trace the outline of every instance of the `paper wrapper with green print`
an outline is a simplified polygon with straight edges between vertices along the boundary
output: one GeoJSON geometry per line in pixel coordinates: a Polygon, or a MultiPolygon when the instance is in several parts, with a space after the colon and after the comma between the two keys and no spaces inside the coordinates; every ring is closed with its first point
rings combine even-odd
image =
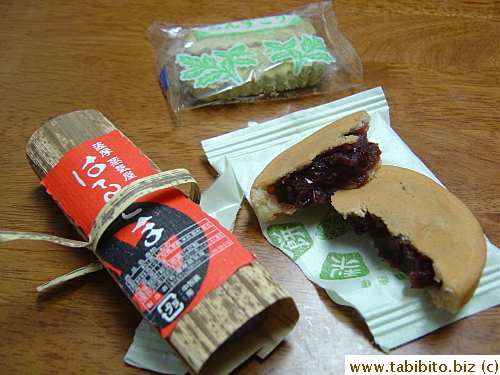
{"type": "Polygon", "coordinates": [[[347,88],[361,83],[362,77],[361,62],[353,47],[336,29],[336,24],[329,1],[312,4],[286,13],[272,16],[197,27],[156,23],[148,29],[148,35],[157,52],[156,65],[162,87],[174,110],[196,107],[210,103],[223,103],[260,100],[269,98],[292,97],[325,92],[347,88]]]}
{"type": "MultiPolygon", "coordinates": [[[[376,343],[384,350],[389,350],[433,331],[440,327],[500,303],[500,254],[497,248],[487,240],[487,261],[480,282],[472,299],[456,314],[434,307],[426,290],[412,288],[404,274],[381,260],[369,237],[355,234],[340,215],[336,214],[329,204],[321,205],[315,204],[295,213],[291,216],[283,215],[270,222],[260,222],[262,233],[270,243],[284,252],[291,260],[297,264],[311,281],[325,289],[335,302],[356,308],[364,317],[376,343]]],[[[416,157],[390,126],[389,108],[383,90],[379,87],[330,103],[298,112],[260,124],[252,124],[246,128],[201,142],[210,162],[221,175],[229,173],[233,174],[245,197],[250,198],[250,189],[256,177],[274,157],[322,127],[349,114],[363,110],[367,111],[371,117],[368,138],[380,146],[382,164],[399,166],[419,172],[439,182],[429,169],[416,157]]],[[[218,202],[223,207],[223,198],[218,202]]]]}

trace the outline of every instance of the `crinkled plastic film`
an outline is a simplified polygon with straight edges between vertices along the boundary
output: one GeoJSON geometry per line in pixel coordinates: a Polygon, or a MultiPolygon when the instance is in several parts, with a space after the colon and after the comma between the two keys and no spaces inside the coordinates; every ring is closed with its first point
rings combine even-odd
{"type": "Polygon", "coordinates": [[[302,97],[345,89],[362,83],[363,70],[360,59],[354,47],[338,29],[333,10],[329,1],[324,1],[307,5],[290,11],[266,17],[231,22],[213,25],[193,25],[166,23],[154,23],[145,32],[156,52],[156,69],[161,87],[174,112],[208,105],[241,102],[252,102],[271,99],[302,97]]]}

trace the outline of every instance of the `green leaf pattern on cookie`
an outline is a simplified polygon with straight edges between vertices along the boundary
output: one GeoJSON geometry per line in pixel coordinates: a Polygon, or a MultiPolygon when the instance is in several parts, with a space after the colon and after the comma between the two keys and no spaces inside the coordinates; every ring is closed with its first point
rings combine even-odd
{"type": "MultiPolygon", "coordinates": [[[[247,44],[241,43],[224,50],[215,50],[209,53],[203,53],[199,56],[182,53],[176,56],[176,63],[183,67],[180,73],[180,80],[185,81],[192,80],[194,88],[204,88],[215,82],[231,82],[238,86],[244,83],[238,68],[258,65],[259,61],[255,53],[249,50],[247,44]]],[[[303,66],[310,66],[315,62],[335,63],[335,59],[328,51],[322,38],[312,35],[302,34],[300,40],[295,36],[285,41],[271,40],[263,41],[264,51],[265,56],[273,63],[281,61],[289,61],[293,63],[293,75],[299,75],[303,66]]]]}
{"type": "Polygon", "coordinates": [[[206,87],[211,83],[218,81],[221,82],[232,82],[237,85],[241,85],[243,81],[237,69],[239,67],[258,65],[258,60],[254,58],[255,54],[251,52],[245,44],[241,43],[232,47],[225,51],[212,51],[210,54],[204,53],[200,56],[195,56],[187,54],[178,54],[175,61],[184,68],[181,72],[180,79],[184,81],[189,80],[194,80],[194,88],[206,87]]]}
{"type": "Polygon", "coordinates": [[[295,36],[283,42],[281,41],[264,41],[263,44],[266,48],[264,53],[269,56],[270,62],[287,61],[291,61],[294,67],[293,71],[295,75],[299,75],[303,66],[310,66],[315,62],[323,62],[328,63],[336,61],[333,57],[326,48],[326,47],[322,38],[312,35],[302,34],[300,40],[295,36]]]}

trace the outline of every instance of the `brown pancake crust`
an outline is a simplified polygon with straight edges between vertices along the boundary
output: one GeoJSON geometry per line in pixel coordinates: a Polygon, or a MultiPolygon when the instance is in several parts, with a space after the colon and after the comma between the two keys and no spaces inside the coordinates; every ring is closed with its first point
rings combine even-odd
{"type": "Polygon", "coordinates": [[[360,111],[340,119],[322,128],[296,144],[284,151],[273,159],[258,176],[251,187],[250,200],[259,218],[264,221],[268,221],[272,220],[279,214],[291,214],[295,212],[296,208],[286,207],[279,204],[274,196],[267,193],[268,187],[289,173],[293,172],[306,166],[311,163],[314,158],[321,153],[331,148],[346,144],[355,143],[359,137],[354,135],[345,135],[350,131],[370,123],[370,115],[365,111],[360,111]]]}
{"type": "Polygon", "coordinates": [[[436,278],[442,281],[442,287],[438,289],[428,289],[435,305],[453,312],[458,311],[471,297],[479,281],[486,259],[486,241],[479,223],[469,209],[455,196],[436,182],[424,175],[405,168],[382,165],[368,183],[357,189],[336,191],[331,198],[332,207],[345,217],[353,215],[364,217],[366,212],[383,220],[391,234],[403,237],[411,242],[418,252],[432,259],[436,278]]]}

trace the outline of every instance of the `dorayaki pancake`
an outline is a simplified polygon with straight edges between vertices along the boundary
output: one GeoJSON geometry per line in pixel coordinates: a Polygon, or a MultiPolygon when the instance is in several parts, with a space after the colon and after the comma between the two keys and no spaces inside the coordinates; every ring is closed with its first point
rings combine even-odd
{"type": "Polygon", "coordinates": [[[251,188],[250,201],[258,217],[264,221],[270,221],[280,214],[292,214],[297,210],[314,203],[328,203],[332,193],[339,189],[347,189],[361,186],[371,178],[379,164],[380,158],[380,150],[377,144],[368,141],[367,132],[369,127],[370,117],[367,112],[361,111],[342,118],[322,128],[277,156],[268,164],[255,180],[251,188]]]}
{"type": "Polygon", "coordinates": [[[357,189],[336,191],[331,198],[331,205],[353,225],[357,233],[368,233],[373,239],[381,257],[385,258],[394,267],[406,272],[413,286],[427,288],[435,305],[453,312],[457,311],[466,304],[473,294],[478,283],[486,260],[486,241],[479,223],[469,209],[455,196],[436,182],[424,175],[405,168],[382,165],[369,182],[357,189]]]}

